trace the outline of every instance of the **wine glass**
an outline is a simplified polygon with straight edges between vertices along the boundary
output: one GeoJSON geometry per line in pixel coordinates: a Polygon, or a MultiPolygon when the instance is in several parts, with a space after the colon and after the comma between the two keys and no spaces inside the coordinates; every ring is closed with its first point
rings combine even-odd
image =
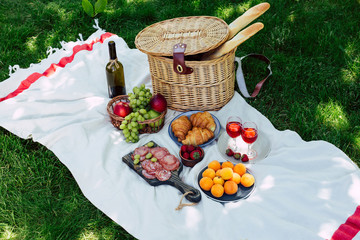
{"type": "Polygon", "coordinates": [[[245,122],[242,126],[242,130],[241,135],[244,142],[248,144],[248,148],[247,155],[250,161],[251,160],[257,157],[257,152],[253,149],[251,147],[253,143],[257,140],[258,134],[258,130],[257,125],[253,122],[245,122]]]}
{"type": "Polygon", "coordinates": [[[237,151],[238,149],[236,138],[240,136],[242,131],[242,120],[238,117],[234,116],[230,116],[227,121],[226,124],[226,131],[228,135],[232,138],[232,142],[231,146],[232,150],[237,151]]]}

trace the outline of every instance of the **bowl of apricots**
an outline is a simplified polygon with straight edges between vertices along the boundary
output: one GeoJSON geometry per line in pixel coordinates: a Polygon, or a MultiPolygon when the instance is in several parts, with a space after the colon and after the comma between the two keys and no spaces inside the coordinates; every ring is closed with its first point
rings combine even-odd
{"type": "Polygon", "coordinates": [[[255,179],[253,174],[243,163],[233,164],[231,161],[221,162],[214,160],[209,163],[207,167],[203,168],[200,172],[198,176],[198,182],[199,186],[204,193],[211,199],[220,202],[232,202],[247,198],[253,191],[255,187],[255,179]]]}

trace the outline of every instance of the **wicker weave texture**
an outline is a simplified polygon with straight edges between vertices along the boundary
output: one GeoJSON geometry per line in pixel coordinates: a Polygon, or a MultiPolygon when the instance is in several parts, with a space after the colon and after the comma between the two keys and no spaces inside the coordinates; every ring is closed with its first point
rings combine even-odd
{"type": "Polygon", "coordinates": [[[135,39],[135,44],[138,49],[143,52],[155,56],[173,56],[173,45],[180,43],[188,44],[184,55],[195,55],[195,54],[207,52],[217,47],[227,40],[229,33],[228,25],[222,20],[218,18],[209,16],[194,16],[190,17],[183,17],[171,19],[156,23],[146,28],[139,32],[135,39]]]}
{"type": "Polygon", "coordinates": [[[235,55],[235,49],[220,58],[208,61],[189,61],[185,63],[194,69],[194,73],[187,75],[181,75],[174,72],[172,59],[148,55],[153,90],[155,94],[160,93],[167,99],[169,108],[174,110],[181,111],[197,110],[206,111],[213,111],[221,109],[234,95],[235,73],[235,65],[234,61],[235,55]]]}
{"type": "MultiPolygon", "coordinates": [[[[155,133],[161,130],[162,127],[164,126],[165,118],[167,112],[165,109],[165,111],[161,113],[161,115],[153,119],[151,119],[143,121],[138,121],[139,124],[143,125],[143,128],[139,130],[140,135],[141,134],[146,133],[155,133]],[[161,118],[162,120],[160,125],[156,124],[161,118]]],[[[120,124],[125,120],[125,118],[118,116],[114,113],[114,108],[117,103],[121,102],[125,102],[129,103],[130,102],[127,95],[120,95],[113,98],[108,102],[107,107],[107,111],[109,115],[111,122],[115,128],[119,129],[120,124]]]]}

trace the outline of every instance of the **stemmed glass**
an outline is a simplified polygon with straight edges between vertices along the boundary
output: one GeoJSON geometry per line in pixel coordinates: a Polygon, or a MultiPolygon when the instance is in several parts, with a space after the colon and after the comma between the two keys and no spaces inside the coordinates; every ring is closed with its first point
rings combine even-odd
{"type": "Polygon", "coordinates": [[[252,144],[257,140],[258,134],[258,130],[257,125],[253,122],[245,122],[242,126],[242,130],[241,135],[244,142],[248,144],[248,150],[247,155],[250,161],[251,160],[257,157],[257,152],[253,149],[251,149],[252,144]]]}
{"type": "Polygon", "coordinates": [[[227,121],[226,124],[226,131],[228,135],[232,138],[232,143],[231,147],[234,151],[238,151],[238,148],[236,138],[240,136],[242,131],[242,120],[238,117],[234,116],[230,116],[227,121]]]}

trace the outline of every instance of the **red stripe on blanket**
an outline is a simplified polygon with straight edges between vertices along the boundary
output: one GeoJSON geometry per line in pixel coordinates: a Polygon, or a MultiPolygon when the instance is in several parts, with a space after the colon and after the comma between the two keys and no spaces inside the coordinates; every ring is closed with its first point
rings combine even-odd
{"type": "Polygon", "coordinates": [[[94,40],[90,43],[89,44],[77,45],[73,47],[73,52],[71,56],[61,58],[59,62],[57,64],[53,63],[42,73],[38,73],[36,72],[30,75],[24,80],[21,83],[17,89],[13,92],[2,98],[0,98],[0,102],[14,97],[21,93],[25,90],[29,88],[33,83],[43,76],[48,77],[54,73],[58,67],[64,68],[67,64],[72,62],[74,58],[77,53],[83,50],[91,51],[93,49],[93,45],[98,42],[103,43],[105,39],[106,39],[114,35],[115,34],[111,33],[108,32],[101,35],[99,40],[99,38],[98,38],[94,40]]]}
{"type": "Polygon", "coordinates": [[[358,206],[353,215],[352,215],[347,219],[345,223],[340,225],[338,229],[336,230],[331,239],[332,240],[349,240],[353,239],[360,230],[360,206],[358,206]]]}

